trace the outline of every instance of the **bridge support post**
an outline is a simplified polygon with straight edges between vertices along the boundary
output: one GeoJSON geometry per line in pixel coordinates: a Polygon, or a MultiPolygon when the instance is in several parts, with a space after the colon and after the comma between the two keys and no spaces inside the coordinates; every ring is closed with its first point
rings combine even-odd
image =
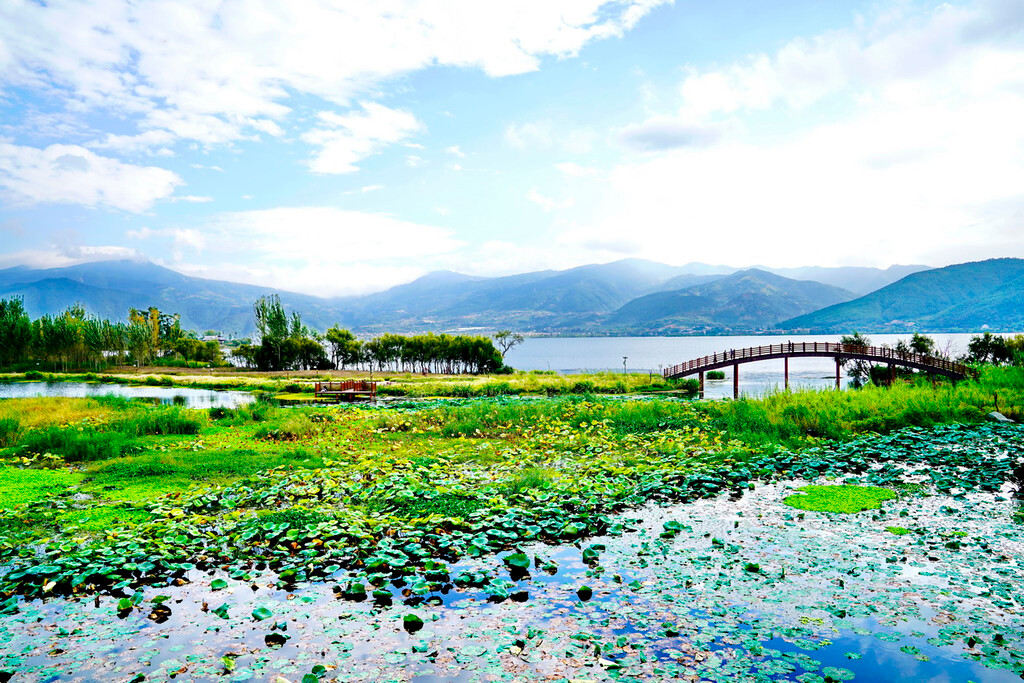
{"type": "Polygon", "coordinates": [[[784,361],[784,382],[785,390],[788,391],[789,389],[789,358],[785,356],[784,361]]]}
{"type": "Polygon", "coordinates": [[[837,356],[835,360],[836,366],[836,375],[835,373],[836,388],[838,391],[841,387],[841,361],[837,356]]]}
{"type": "Polygon", "coordinates": [[[733,378],[734,400],[739,399],[739,364],[734,364],[733,373],[733,378]]]}
{"type": "Polygon", "coordinates": [[[699,375],[699,398],[703,399],[705,395],[705,372],[700,370],[699,375]]]}

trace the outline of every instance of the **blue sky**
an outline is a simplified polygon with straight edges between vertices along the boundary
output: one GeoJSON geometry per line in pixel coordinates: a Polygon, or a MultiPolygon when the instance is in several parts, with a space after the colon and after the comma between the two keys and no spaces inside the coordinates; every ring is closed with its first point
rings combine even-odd
{"type": "Polygon", "coordinates": [[[587,0],[495,2],[160,2],[10,0],[0,5],[0,265],[56,266],[108,258],[143,258],[195,275],[255,283],[328,296],[383,289],[439,268],[489,275],[637,257],[677,264],[695,261],[743,266],[945,264],[980,258],[1024,255],[1024,4],[1016,0],[982,0],[946,3],[882,2],[587,0]]]}

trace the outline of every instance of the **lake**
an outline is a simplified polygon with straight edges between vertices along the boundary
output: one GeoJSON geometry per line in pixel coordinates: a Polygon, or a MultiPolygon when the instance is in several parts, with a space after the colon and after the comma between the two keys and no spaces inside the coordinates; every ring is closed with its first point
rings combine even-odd
{"type": "Polygon", "coordinates": [[[203,389],[176,387],[130,386],[90,382],[15,382],[13,383],[0,383],[0,399],[10,398],[51,397],[75,397],[118,396],[168,404],[177,404],[192,408],[235,407],[254,401],[253,395],[247,392],[231,391],[219,391],[203,389]]]}
{"type": "MultiPolygon", "coordinates": [[[[520,370],[552,370],[562,373],[590,371],[623,371],[623,357],[626,356],[626,371],[660,374],[661,368],[717,352],[734,349],[787,342],[838,342],[840,335],[760,335],[752,336],[630,337],[590,337],[530,338],[508,353],[506,360],[509,365],[520,370]]],[[[809,387],[825,388],[834,386],[835,363],[831,358],[790,358],[790,383],[792,388],[809,387]]],[[[760,394],[783,385],[783,362],[778,360],[746,364],[740,367],[740,392],[760,394]]],[[[973,333],[928,335],[935,339],[939,349],[955,356],[965,351],[973,333]]],[[[706,381],[706,397],[732,397],[732,368],[726,368],[726,379],[706,381]]],[[[909,340],[910,335],[879,334],[869,335],[872,345],[894,345],[900,339],[909,340]]]]}

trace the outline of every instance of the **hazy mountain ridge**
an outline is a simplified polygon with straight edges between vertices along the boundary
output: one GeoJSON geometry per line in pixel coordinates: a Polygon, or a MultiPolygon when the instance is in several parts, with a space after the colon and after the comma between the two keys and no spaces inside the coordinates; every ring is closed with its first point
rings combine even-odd
{"type": "Polygon", "coordinates": [[[958,264],[909,275],[894,283],[862,297],[781,322],[780,329],[827,333],[854,329],[865,332],[902,332],[911,330],[965,332],[989,329],[996,331],[1024,331],[1024,259],[1004,258],[958,264]]]}
{"type": "Polygon", "coordinates": [[[672,291],[653,293],[633,300],[616,311],[607,321],[607,327],[625,332],[722,333],[736,331],[769,330],[789,312],[797,310],[808,312],[856,297],[852,292],[818,282],[795,280],[757,269],[748,269],[710,282],[672,291]]]}
{"type": "MultiPolygon", "coordinates": [[[[826,284],[795,281],[758,269],[758,278],[779,278],[741,291],[733,288],[750,271],[693,263],[676,267],[635,258],[603,264],[592,264],[561,271],[539,271],[499,277],[483,277],[438,270],[408,283],[368,295],[326,298],[251,285],[192,277],[151,263],[128,261],[95,262],[54,269],[12,268],[0,271],[0,297],[22,295],[32,316],[57,313],[78,301],[91,313],[112,319],[124,319],[129,308],[154,306],[181,314],[184,327],[202,331],[210,328],[243,336],[253,333],[251,303],[261,295],[278,293],[287,309],[299,311],[309,326],[322,330],[336,323],[362,333],[510,329],[538,333],[653,333],[691,329],[762,330],[781,319],[841,300],[826,284]],[[674,313],[651,309],[652,319],[642,321],[635,315],[658,299],[633,303],[661,292],[670,292],[681,308],[674,313]],[[724,294],[713,285],[718,281],[729,283],[731,294],[724,294]]],[[[845,277],[877,278],[890,276],[893,269],[842,269],[845,277]]]]}

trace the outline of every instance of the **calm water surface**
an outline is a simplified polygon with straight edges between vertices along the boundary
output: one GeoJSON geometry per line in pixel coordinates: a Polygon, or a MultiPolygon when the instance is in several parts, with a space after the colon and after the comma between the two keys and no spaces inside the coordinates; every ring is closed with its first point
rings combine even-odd
{"type": "Polygon", "coordinates": [[[192,408],[235,407],[254,401],[253,395],[247,392],[225,391],[178,387],[132,386],[87,382],[16,382],[14,383],[0,383],[0,399],[10,398],[49,397],[90,397],[111,395],[159,402],[165,404],[177,404],[192,408]]]}
{"type": "MultiPolygon", "coordinates": [[[[630,337],[594,337],[530,338],[510,352],[506,359],[509,365],[521,370],[552,370],[560,372],[601,371],[623,371],[623,356],[627,372],[645,372],[660,374],[662,368],[713,353],[754,346],[795,342],[838,342],[840,335],[764,335],[756,336],[630,337]]],[[[835,364],[831,358],[790,358],[790,382],[792,387],[830,387],[834,385],[835,364]]],[[[777,360],[740,365],[740,391],[752,394],[762,393],[783,385],[783,361],[777,360]]],[[[956,355],[965,351],[972,333],[928,335],[935,339],[940,350],[956,355]]],[[[706,394],[709,398],[732,396],[732,368],[726,368],[726,380],[707,381],[706,394]]],[[[868,336],[874,346],[893,345],[900,339],[909,340],[910,335],[877,334],[868,336]]]]}

